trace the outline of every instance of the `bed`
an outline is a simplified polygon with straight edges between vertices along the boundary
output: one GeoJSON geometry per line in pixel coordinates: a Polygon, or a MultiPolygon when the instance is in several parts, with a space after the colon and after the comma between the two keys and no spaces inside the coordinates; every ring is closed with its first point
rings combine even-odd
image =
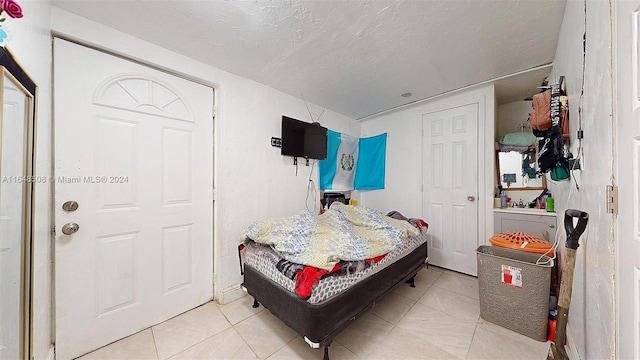
{"type": "MultiPolygon", "coordinates": [[[[396,286],[404,283],[414,286],[413,279],[418,271],[427,265],[427,224],[419,219],[408,219],[396,212],[389,213],[390,217],[360,206],[334,205],[322,216],[303,214],[288,218],[255,223],[249,228],[245,241],[241,246],[241,270],[244,276],[243,289],[254,298],[254,307],[262,305],[300,335],[313,348],[324,347],[324,358],[329,359],[329,346],[338,333],[372,307],[396,286]],[[307,254],[290,253],[292,243],[299,247],[301,238],[310,238],[310,242],[318,241],[312,233],[319,229],[320,233],[327,232],[339,242],[349,244],[339,256],[334,254],[319,256],[315,255],[316,249],[308,249],[309,243],[302,242],[307,254]],[[351,242],[361,236],[368,247],[370,241],[374,242],[373,250],[351,242]],[[284,244],[270,242],[274,236],[288,238],[284,244]],[[380,247],[380,237],[398,237],[380,247]],[[335,223],[336,218],[346,218],[346,225],[342,222],[335,223]],[[291,233],[282,235],[282,225],[291,233]],[[390,230],[386,227],[397,227],[401,228],[390,230]],[[307,230],[310,225],[314,230],[307,230]]],[[[320,252],[325,248],[340,247],[333,243],[321,246],[320,252]]]]}

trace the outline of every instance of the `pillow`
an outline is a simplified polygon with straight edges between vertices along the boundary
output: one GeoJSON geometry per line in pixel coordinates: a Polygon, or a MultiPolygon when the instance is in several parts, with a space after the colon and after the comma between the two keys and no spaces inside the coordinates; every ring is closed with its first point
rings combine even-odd
{"type": "Polygon", "coordinates": [[[528,146],[535,144],[536,140],[537,140],[536,136],[529,132],[518,132],[514,133],[509,133],[504,135],[499,141],[499,143],[505,145],[528,146]]]}

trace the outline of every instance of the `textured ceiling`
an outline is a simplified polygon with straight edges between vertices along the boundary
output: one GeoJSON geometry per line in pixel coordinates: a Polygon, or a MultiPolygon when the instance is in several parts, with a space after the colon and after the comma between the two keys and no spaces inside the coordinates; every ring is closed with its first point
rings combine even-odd
{"type": "MultiPolygon", "coordinates": [[[[375,1],[283,0],[260,1],[168,0],[143,1],[139,0],[116,1],[110,0],[52,0],[55,6],[227,71],[259,82],[327,108],[357,119],[408,103],[550,63],[554,58],[565,1],[547,0],[492,0],[416,0],[412,1],[384,0],[375,1]],[[399,96],[407,92],[414,94],[407,98],[399,96]]],[[[517,99],[531,94],[519,95],[519,90],[541,84],[537,76],[534,85],[515,81],[502,81],[498,93],[517,99]]],[[[532,82],[532,75],[522,78],[532,82]]]]}

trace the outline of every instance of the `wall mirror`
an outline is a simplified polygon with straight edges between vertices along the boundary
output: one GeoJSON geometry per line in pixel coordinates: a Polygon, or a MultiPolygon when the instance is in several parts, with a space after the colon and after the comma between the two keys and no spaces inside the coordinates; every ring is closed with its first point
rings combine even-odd
{"type": "Polygon", "coordinates": [[[0,95],[4,103],[0,110],[0,359],[32,359],[32,294],[31,289],[34,197],[34,186],[36,182],[34,158],[35,104],[36,85],[21,68],[8,50],[0,47],[0,68],[2,72],[0,79],[0,95]]]}
{"type": "Polygon", "coordinates": [[[497,174],[498,176],[497,183],[501,185],[504,190],[530,190],[545,189],[547,185],[545,176],[539,177],[536,173],[538,169],[536,155],[536,151],[535,147],[531,147],[521,152],[515,151],[496,151],[496,158],[497,174]]]}

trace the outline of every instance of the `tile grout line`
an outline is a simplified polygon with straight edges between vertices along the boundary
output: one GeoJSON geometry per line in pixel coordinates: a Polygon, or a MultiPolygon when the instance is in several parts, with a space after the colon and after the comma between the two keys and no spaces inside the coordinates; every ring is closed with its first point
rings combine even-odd
{"type": "Polygon", "coordinates": [[[234,327],[224,314],[217,306],[217,302],[213,301],[209,301],[192,309],[186,311],[178,315],[153,326],[149,328],[152,332],[156,349],[157,356],[159,360],[164,360],[170,359],[181,353],[198,345],[220,334],[228,329],[234,327]],[[155,339],[155,335],[153,332],[153,328],[159,325],[167,323],[172,320],[189,313],[195,310],[203,308],[208,305],[210,305],[210,303],[214,303],[212,307],[216,309],[222,316],[224,320],[228,326],[225,328],[215,333],[208,336],[201,340],[166,357],[162,359],[160,359],[157,344],[155,339]]]}
{"type": "Polygon", "coordinates": [[[159,356],[158,349],[156,341],[155,336],[153,329],[153,326],[148,329],[151,331],[152,338],[154,343],[154,347],[156,354],[156,359],[160,360],[159,356]]]}
{"type": "Polygon", "coordinates": [[[466,354],[465,359],[469,359],[469,355],[471,350],[472,345],[473,347],[473,342],[475,338],[477,330],[478,330],[478,320],[476,320],[476,324],[474,328],[474,332],[472,338],[471,336],[471,341],[467,350],[466,354]]]}
{"type": "MultiPolygon", "coordinates": [[[[245,345],[249,347],[254,354],[256,358],[257,359],[261,359],[254,348],[250,345],[242,334],[235,326],[246,320],[247,320],[260,313],[262,311],[257,311],[259,312],[254,313],[242,320],[237,322],[236,324],[232,324],[232,327],[234,330],[240,337],[245,344],[245,345]]],[[[265,359],[267,359],[273,355],[282,348],[282,347],[276,350],[272,353],[268,355],[265,359]]],[[[290,342],[285,344],[283,347],[287,345],[291,342],[295,340],[295,338],[290,341],[290,342]]]]}
{"type": "Polygon", "coordinates": [[[433,286],[437,287],[438,289],[445,290],[460,296],[466,297],[466,298],[475,300],[479,301],[479,298],[475,298],[449,289],[444,287],[438,286],[434,284],[433,286]]]}
{"type": "MultiPolygon", "coordinates": [[[[240,337],[244,343],[252,352],[255,356],[256,359],[260,359],[260,358],[252,347],[248,344],[246,340],[242,335],[235,327],[235,325],[232,326],[234,330],[240,337]]],[[[270,356],[274,354],[269,355],[270,356]]]]}

